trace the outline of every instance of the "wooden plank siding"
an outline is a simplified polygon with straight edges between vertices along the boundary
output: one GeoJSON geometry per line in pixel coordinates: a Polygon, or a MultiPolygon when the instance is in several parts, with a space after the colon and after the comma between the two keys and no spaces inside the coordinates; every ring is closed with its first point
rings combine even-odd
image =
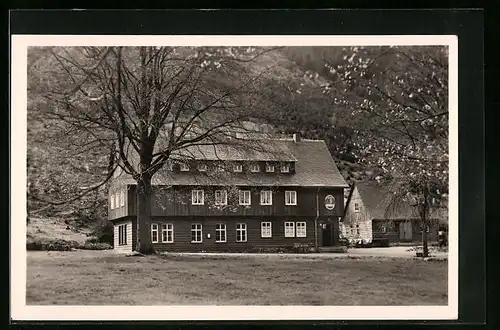
{"type": "MultiPolygon", "coordinates": [[[[152,216],[317,216],[316,201],[317,188],[291,187],[243,187],[239,189],[251,191],[251,206],[239,205],[237,194],[228,190],[228,205],[221,207],[214,206],[214,191],[225,188],[207,187],[177,187],[171,188],[155,187],[152,199],[152,216]],[[192,189],[204,189],[205,205],[191,205],[191,193],[192,189]],[[272,205],[260,205],[260,190],[273,190],[273,198],[272,205]],[[289,206],[285,205],[285,190],[297,191],[297,205],[289,206]]],[[[344,211],[343,198],[343,188],[321,188],[318,195],[320,216],[329,216],[338,217],[342,216],[344,211]],[[337,201],[334,210],[327,210],[324,206],[324,198],[329,194],[333,195],[337,201]]],[[[126,216],[136,216],[136,209],[135,186],[128,186],[125,211],[117,210],[110,215],[110,219],[126,216]]]]}
{"type": "Polygon", "coordinates": [[[118,252],[129,253],[127,252],[132,252],[135,248],[137,236],[136,221],[132,221],[132,219],[128,218],[127,219],[115,221],[114,224],[114,250],[118,252]],[[126,243],[128,244],[122,245],[119,244],[119,225],[126,225],[126,243]]]}
{"type": "MultiPolygon", "coordinates": [[[[404,219],[388,220],[374,219],[372,227],[373,227],[373,239],[376,240],[384,239],[388,239],[390,243],[407,243],[409,242],[418,243],[422,241],[422,233],[420,229],[420,222],[418,219],[414,219],[408,220],[404,219]],[[400,236],[400,228],[399,224],[404,221],[412,221],[412,234],[411,239],[402,239],[400,236]],[[387,230],[385,232],[380,229],[385,225],[387,230]],[[393,224],[391,225],[387,225],[388,222],[393,224]]],[[[431,225],[428,235],[428,241],[432,243],[437,242],[438,236],[439,225],[436,223],[431,225]]]]}

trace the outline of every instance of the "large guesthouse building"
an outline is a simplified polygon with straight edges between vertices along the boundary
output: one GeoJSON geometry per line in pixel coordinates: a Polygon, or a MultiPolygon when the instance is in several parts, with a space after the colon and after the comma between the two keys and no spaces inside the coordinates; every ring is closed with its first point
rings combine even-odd
{"type": "MultiPolygon", "coordinates": [[[[344,190],[348,186],[339,171],[324,141],[300,139],[298,135],[288,139],[267,139],[259,142],[273,152],[267,152],[221,145],[203,145],[191,147],[176,156],[172,156],[169,164],[153,177],[152,217],[150,229],[153,246],[156,251],[268,251],[298,247],[312,250],[339,245],[339,220],[344,214],[344,190]]],[[[136,193],[136,182],[124,171],[115,176],[110,185],[108,215],[114,226],[114,247],[116,251],[130,252],[137,248],[138,233],[136,193]]]]}

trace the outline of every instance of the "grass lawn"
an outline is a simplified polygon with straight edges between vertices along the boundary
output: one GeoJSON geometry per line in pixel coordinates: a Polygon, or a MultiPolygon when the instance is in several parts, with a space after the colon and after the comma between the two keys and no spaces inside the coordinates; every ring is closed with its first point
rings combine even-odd
{"type": "Polygon", "coordinates": [[[28,252],[27,267],[27,304],[114,305],[126,304],[135,305],[368,305],[447,305],[447,262],[406,259],[372,258],[353,259],[347,258],[296,258],[280,256],[197,256],[177,255],[138,257],[129,257],[108,251],[41,252],[28,252]]]}

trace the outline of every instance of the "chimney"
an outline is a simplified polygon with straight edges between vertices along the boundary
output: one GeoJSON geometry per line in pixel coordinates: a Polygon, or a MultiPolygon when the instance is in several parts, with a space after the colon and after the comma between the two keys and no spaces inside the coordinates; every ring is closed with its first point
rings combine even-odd
{"type": "Polygon", "coordinates": [[[293,139],[295,143],[300,142],[301,140],[300,134],[296,133],[293,134],[293,139]]]}

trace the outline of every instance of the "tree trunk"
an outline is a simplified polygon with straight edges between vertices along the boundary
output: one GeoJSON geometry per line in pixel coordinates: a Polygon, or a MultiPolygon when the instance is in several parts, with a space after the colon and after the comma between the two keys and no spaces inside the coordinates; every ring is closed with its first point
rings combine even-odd
{"type": "Polygon", "coordinates": [[[151,202],[152,192],[151,181],[151,177],[143,174],[142,179],[138,180],[137,191],[137,210],[138,236],[137,249],[140,253],[145,254],[152,254],[154,251],[151,240],[151,202]]]}
{"type": "Polygon", "coordinates": [[[427,225],[426,221],[423,221],[422,224],[422,235],[423,253],[423,257],[428,257],[429,255],[428,244],[427,225]]]}

